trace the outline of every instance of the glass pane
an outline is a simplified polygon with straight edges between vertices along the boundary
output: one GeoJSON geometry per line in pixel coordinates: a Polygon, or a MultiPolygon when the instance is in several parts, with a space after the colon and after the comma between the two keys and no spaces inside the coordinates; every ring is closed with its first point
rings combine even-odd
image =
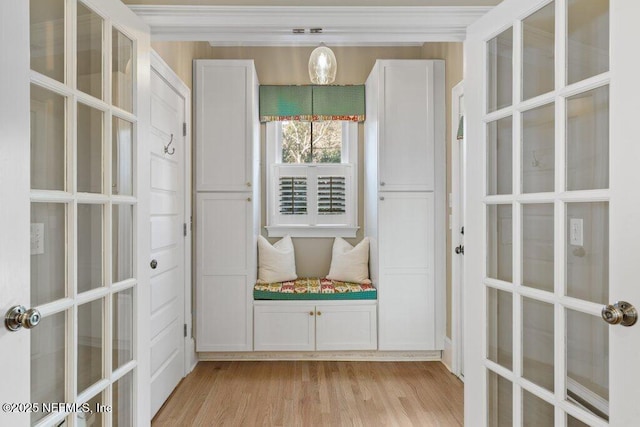
{"type": "Polygon", "coordinates": [[[114,427],[129,427],[134,425],[133,420],[133,371],[131,371],[118,380],[113,386],[112,407],[113,407],[112,416],[112,423],[114,427]]]}
{"type": "Polygon", "coordinates": [[[102,160],[103,152],[102,148],[103,126],[103,112],[78,102],[77,147],[77,168],[78,172],[77,181],[77,188],[78,192],[102,193],[102,160]]]}
{"type": "Polygon", "coordinates": [[[609,70],[609,0],[568,0],[568,44],[567,48],[568,58],[568,83],[571,84],[592,76],[605,72],[609,70]]]}
{"type": "Polygon", "coordinates": [[[282,121],[282,163],[312,163],[311,146],[311,122],[295,121],[282,121]]]}
{"type": "Polygon", "coordinates": [[[570,427],[590,427],[589,425],[569,415],[567,415],[567,426],[570,427]]]}
{"type": "Polygon", "coordinates": [[[79,306],[78,309],[78,340],[77,344],[78,354],[78,369],[77,376],[78,380],[77,384],[79,393],[98,381],[102,378],[103,366],[103,305],[101,299],[79,306]]]}
{"type": "Polygon", "coordinates": [[[594,316],[571,310],[566,310],[566,331],[567,385],[566,396],[568,400],[599,417],[608,420],[609,406],[609,326],[598,316],[594,316]]]}
{"type": "Polygon", "coordinates": [[[522,338],[523,342],[523,377],[551,391],[554,391],[554,310],[553,305],[528,298],[523,298],[522,310],[523,322],[522,338]]]}
{"type": "MultiPolygon", "coordinates": [[[[38,326],[30,331],[31,353],[31,402],[65,402],[65,364],[66,360],[65,343],[65,312],[61,312],[43,318],[38,326]]],[[[41,411],[31,413],[32,424],[49,414],[41,411]]]]}
{"type": "Polygon", "coordinates": [[[494,38],[487,42],[488,68],[488,90],[487,109],[489,113],[511,105],[513,89],[512,87],[513,77],[513,67],[512,63],[513,49],[513,29],[509,28],[494,38]]]}
{"type": "Polygon", "coordinates": [[[523,20],[523,94],[523,101],[554,90],[554,70],[555,34],[555,1],[547,5],[523,20]]]}
{"type": "Polygon", "coordinates": [[[112,31],[112,91],[112,104],[127,111],[133,112],[133,72],[134,68],[133,59],[133,41],[114,28],[112,31]]]}
{"type": "Polygon", "coordinates": [[[65,10],[65,0],[30,0],[30,45],[31,69],[61,82],[64,82],[65,62],[65,24],[64,20],[65,10]]]}
{"type": "Polygon", "coordinates": [[[31,305],[35,306],[54,301],[66,296],[67,257],[66,252],[66,205],[55,203],[31,203],[31,260],[30,264],[31,280],[31,305]]]}
{"type": "Polygon", "coordinates": [[[312,161],[315,163],[341,163],[342,135],[342,121],[322,121],[312,123],[312,142],[311,146],[312,154],[312,161]]]}
{"type": "Polygon", "coordinates": [[[488,343],[487,354],[488,359],[510,370],[512,369],[512,327],[513,323],[512,304],[512,294],[508,292],[499,290],[492,288],[487,288],[487,339],[488,343]]]}
{"type": "Polygon", "coordinates": [[[77,88],[82,91],[95,97],[102,99],[103,73],[103,51],[102,47],[103,33],[103,19],[98,15],[78,1],[77,6],[77,88]]]}
{"type": "Polygon", "coordinates": [[[487,157],[487,176],[488,180],[487,187],[489,195],[504,194],[512,194],[512,156],[513,150],[512,145],[512,117],[507,117],[488,124],[487,157]]]}
{"type": "Polygon", "coordinates": [[[555,156],[555,104],[550,104],[527,111],[522,114],[522,126],[523,130],[522,141],[522,179],[523,193],[554,192],[555,156]]]}
{"type": "Polygon", "coordinates": [[[567,169],[566,173],[567,185],[567,190],[583,190],[609,188],[609,86],[604,86],[575,96],[567,98],[567,169]]]}
{"type": "Polygon", "coordinates": [[[112,209],[112,281],[113,283],[128,279],[133,277],[133,207],[130,205],[114,205],[112,209]]]}
{"type": "Polygon", "coordinates": [[[45,190],[65,190],[66,127],[66,101],[64,97],[32,84],[31,89],[30,116],[31,144],[31,188],[45,190]]]}
{"type": "Polygon", "coordinates": [[[512,427],[512,411],[513,406],[512,401],[512,386],[511,382],[491,371],[487,371],[487,383],[488,425],[492,427],[512,427]]]}
{"type": "Polygon", "coordinates": [[[523,399],[523,427],[531,427],[554,426],[554,407],[550,404],[525,390],[524,389],[522,397],[523,399]]]}
{"type": "Polygon", "coordinates": [[[113,295],[113,369],[115,370],[133,359],[133,289],[128,289],[113,295]]]}
{"type": "Polygon", "coordinates": [[[609,206],[607,202],[595,202],[593,203],[573,203],[567,204],[566,269],[566,291],[568,296],[603,304],[607,304],[609,299],[609,206]]]}
{"type": "Polygon", "coordinates": [[[104,420],[104,413],[106,413],[108,409],[104,402],[106,400],[102,392],[92,398],[87,402],[90,412],[83,412],[81,411],[77,413],[77,419],[76,426],[82,426],[101,427],[105,425],[104,420]]]}
{"type": "Polygon", "coordinates": [[[523,285],[552,292],[554,288],[554,204],[526,204],[522,206],[523,216],[523,248],[522,253],[523,285]]]}
{"type": "Polygon", "coordinates": [[[78,207],[77,241],[78,253],[78,293],[83,292],[103,286],[103,205],[84,205],[80,204],[78,207]]]}
{"type": "Polygon", "coordinates": [[[487,207],[487,240],[488,244],[487,253],[487,277],[509,282],[512,281],[512,210],[511,205],[491,205],[487,207]]]}
{"type": "Polygon", "coordinates": [[[120,118],[114,117],[112,124],[112,194],[117,195],[133,195],[133,124],[120,118]]]}

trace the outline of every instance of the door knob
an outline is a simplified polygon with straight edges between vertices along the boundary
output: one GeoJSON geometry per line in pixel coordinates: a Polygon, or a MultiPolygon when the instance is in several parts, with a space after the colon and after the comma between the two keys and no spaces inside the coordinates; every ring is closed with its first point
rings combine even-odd
{"type": "Polygon", "coordinates": [[[23,327],[26,329],[30,329],[38,325],[41,319],[41,314],[37,309],[33,308],[26,310],[25,306],[18,305],[8,310],[5,316],[5,325],[9,331],[17,331],[23,327]]]}
{"type": "Polygon", "coordinates": [[[152,269],[156,269],[158,264],[157,260],[155,259],[154,259],[150,262],[150,266],[152,269]]]}
{"type": "Polygon", "coordinates": [[[463,254],[464,256],[464,246],[462,245],[460,245],[455,248],[455,253],[458,254],[463,254]]]}
{"type": "Polygon", "coordinates": [[[623,326],[631,326],[636,323],[638,316],[637,311],[633,305],[625,301],[618,301],[611,305],[607,305],[602,308],[601,314],[604,321],[612,325],[620,324],[623,326]]]}

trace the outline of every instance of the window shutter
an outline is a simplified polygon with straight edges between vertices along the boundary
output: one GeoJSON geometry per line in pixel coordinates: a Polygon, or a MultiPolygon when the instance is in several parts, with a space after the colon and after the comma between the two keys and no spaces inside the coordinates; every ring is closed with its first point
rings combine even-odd
{"type": "Polygon", "coordinates": [[[279,211],[281,215],[307,215],[307,177],[279,177],[279,211]]]}
{"type": "Polygon", "coordinates": [[[346,180],[345,176],[318,176],[318,188],[317,192],[318,196],[318,215],[340,215],[346,213],[346,180]]]}

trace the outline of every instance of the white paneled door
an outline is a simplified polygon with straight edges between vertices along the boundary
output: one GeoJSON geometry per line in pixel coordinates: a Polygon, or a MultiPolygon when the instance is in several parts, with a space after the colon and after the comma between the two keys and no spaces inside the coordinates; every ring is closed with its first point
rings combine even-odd
{"type": "Polygon", "coordinates": [[[634,130],[640,113],[637,100],[639,57],[635,53],[640,35],[640,2],[624,0],[506,0],[469,28],[465,49],[465,98],[467,114],[467,153],[465,251],[465,422],[473,426],[612,426],[637,425],[640,419],[637,386],[640,375],[640,325],[613,324],[615,319],[632,324],[633,314],[622,301],[640,306],[637,265],[640,251],[640,199],[638,195],[640,147],[634,130]]]}
{"type": "Polygon", "coordinates": [[[185,317],[185,255],[187,235],[190,231],[185,218],[185,159],[189,152],[186,145],[186,119],[185,115],[186,99],[161,75],[162,69],[158,59],[153,57],[151,79],[151,194],[150,216],[151,238],[150,245],[151,295],[151,414],[155,414],[185,374],[185,340],[187,336],[187,323],[185,317]]]}
{"type": "Polygon", "coordinates": [[[23,306],[29,316],[13,316],[7,324],[18,330],[11,332],[4,326],[0,332],[0,375],[2,379],[0,425],[82,426],[87,425],[145,425],[149,423],[148,280],[148,230],[144,225],[148,217],[149,160],[146,140],[149,110],[149,28],[117,0],[10,0],[0,3],[0,43],[3,58],[0,64],[1,119],[0,214],[0,309],[3,315],[14,306],[23,306]]]}

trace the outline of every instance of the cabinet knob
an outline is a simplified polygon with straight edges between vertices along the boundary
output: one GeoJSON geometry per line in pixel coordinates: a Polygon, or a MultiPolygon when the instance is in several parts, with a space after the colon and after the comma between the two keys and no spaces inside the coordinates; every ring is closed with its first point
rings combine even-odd
{"type": "Polygon", "coordinates": [[[323,312],[319,311],[317,313],[318,316],[322,315],[322,313],[323,312]]]}
{"type": "Polygon", "coordinates": [[[309,313],[310,316],[313,316],[314,314],[313,310],[312,312],[311,310],[309,313]]]}
{"type": "Polygon", "coordinates": [[[246,182],[246,186],[249,187],[253,186],[252,185],[251,182],[246,182]]]}
{"type": "Polygon", "coordinates": [[[249,196],[247,199],[248,202],[251,202],[252,200],[251,196],[250,198],[249,196]]]}
{"type": "Polygon", "coordinates": [[[387,184],[384,182],[380,182],[380,186],[384,186],[387,184]]]}
{"type": "Polygon", "coordinates": [[[382,195],[381,197],[380,195],[379,200],[384,201],[385,199],[382,195]]]}

